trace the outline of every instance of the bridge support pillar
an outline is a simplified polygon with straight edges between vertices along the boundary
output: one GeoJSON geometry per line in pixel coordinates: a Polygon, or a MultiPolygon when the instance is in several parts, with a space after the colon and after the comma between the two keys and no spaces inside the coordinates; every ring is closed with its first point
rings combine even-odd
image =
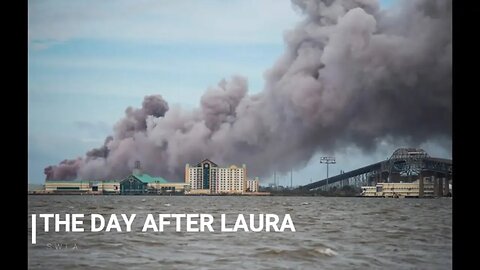
{"type": "Polygon", "coordinates": [[[448,196],[449,192],[449,183],[448,178],[444,178],[443,181],[443,196],[448,196]]]}
{"type": "Polygon", "coordinates": [[[434,176],[436,175],[432,176],[433,188],[433,195],[436,197],[438,197],[438,177],[436,177],[434,176]]]}
{"type": "Polygon", "coordinates": [[[442,197],[443,193],[443,178],[438,178],[438,193],[437,191],[438,197],[442,197]]]}
{"type": "Polygon", "coordinates": [[[424,197],[424,181],[423,176],[420,172],[419,179],[419,197],[424,197]]]}

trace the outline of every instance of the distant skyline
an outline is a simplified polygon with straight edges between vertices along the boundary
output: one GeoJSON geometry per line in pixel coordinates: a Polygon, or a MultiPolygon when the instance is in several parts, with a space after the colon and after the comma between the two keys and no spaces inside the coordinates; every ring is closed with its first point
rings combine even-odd
{"type": "MultiPolygon", "coordinates": [[[[264,84],[263,73],[277,60],[284,50],[283,33],[301,21],[302,16],[293,10],[290,1],[267,0],[259,1],[186,1],[83,1],[79,2],[61,1],[29,1],[28,62],[28,163],[29,183],[44,183],[43,169],[64,159],[83,156],[89,149],[102,145],[105,137],[111,134],[113,126],[123,115],[128,106],[139,107],[145,95],[160,94],[171,104],[190,109],[197,107],[203,94],[208,87],[216,85],[222,79],[236,74],[248,77],[249,94],[261,92],[264,84]]],[[[365,156],[355,147],[336,153],[319,153],[310,160],[302,170],[294,171],[294,186],[325,178],[327,169],[318,162],[321,155],[336,155],[338,164],[330,166],[330,176],[388,158],[396,148],[409,145],[391,145],[385,142],[373,155],[365,156]]],[[[435,144],[428,143],[420,146],[433,156],[451,158],[451,149],[445,149],[435,144]]],[[[383,9],[394,8],[394,0],[379,1],[383,9]]],[[[290,185],[290,175],[276,175],[281,179],[280,184],[290,185]]],[[[261,185],[273,182],[273,176],[261,179],[261,185]]]]}

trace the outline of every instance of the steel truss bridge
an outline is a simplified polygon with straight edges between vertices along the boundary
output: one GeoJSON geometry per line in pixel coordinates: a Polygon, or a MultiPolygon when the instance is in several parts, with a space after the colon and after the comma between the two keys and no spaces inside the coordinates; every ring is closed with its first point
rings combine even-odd
{"type": "Polygon", "coordinates": [[[400,148],[395,151],[389,159],[363,167],[318,181],[299,187],[302,189],[312,190],[321,189],[330,189],[334,187],[340,188],[347,185],[358,187],[368,185],[374,185],[381,182],[412,182],[417,180],[421,177],[425,177],[444,178],[448,180],[452,180],[452,160],[439,158],[430,157],[423,149],[407,148],[400,148]]]}

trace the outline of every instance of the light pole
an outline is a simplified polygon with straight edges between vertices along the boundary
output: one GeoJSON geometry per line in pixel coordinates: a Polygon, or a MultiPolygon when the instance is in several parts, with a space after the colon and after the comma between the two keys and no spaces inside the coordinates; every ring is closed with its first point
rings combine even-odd
{"type": "Polygon", "coordinates": [[[276,174],[275,170],[273,175],[274,181],[274,187],[276,191],[277,189],[276,174]]]}
{"type": "Polygon", "coordinates": [[[328,186],[329,172],[329,164],[335,164],[336,162],[335,157],[324,156],[326,157],[320,157],[320,164],[326,164],[327,166],[327,171],[326,186],[326,190],[328,186]]]}
{"type": "Polygon", "coordinates": [[[290,179],[290,185],[291,183],[290,188],[293,189],[293,171],[291,168],[290,179]]]}

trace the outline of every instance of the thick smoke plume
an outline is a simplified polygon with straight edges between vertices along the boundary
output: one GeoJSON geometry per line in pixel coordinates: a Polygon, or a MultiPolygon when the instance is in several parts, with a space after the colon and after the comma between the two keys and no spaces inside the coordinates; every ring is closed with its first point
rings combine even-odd
{"type": "Polygon", "coordinates": [[[247,79],[236,76],[227,81],[223,80],[214,88],[208,89],[201,99],[199,109],[188,111],[169,106],[159,95],[146,96],[141,109],[127,108],[124,118],[115,125],[113,136],[107,138],[100,148],[88,151],[85,157],[62,162],[44,169],[48,179],[118,179],[128,174],[138,159],[146,172],[173,180],[182,180],[185,164],[197,162],[207,157],[221,164],[246,164],[250,175],[266,175],[273,171],[287,171],[294,167],[302,167],[318,151],[327,151],[353,145],[365,150],[373,150],[380,140],[387,138],[408,140],[416,144],[439,137],[451,137],[452,122],[451,93],[452,55],[451,0],[400,1],[399,6],[387,11],[380,10],[376,0],[293,0],[293,6],[305,15],[305,20],[285,34],[286,52],[265,74],[265,89],[259,94],[247,95],[247,79]]]}

